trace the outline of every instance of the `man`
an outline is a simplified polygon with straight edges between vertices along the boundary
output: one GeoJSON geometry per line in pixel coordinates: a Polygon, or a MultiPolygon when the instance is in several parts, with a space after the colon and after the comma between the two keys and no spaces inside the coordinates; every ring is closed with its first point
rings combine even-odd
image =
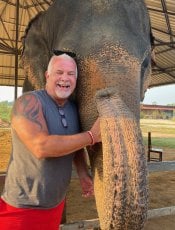
{"type": "Polygon", "coordinates": [[[18,230],[46,230],[57,230],[60,223],[63,209],[66,192],[71,177],[72,161],[74,157],[84,196],[92,195],[93,191],[92,182],[89,177],[83,148],[87,146],[101,141],[99,122],[98,118],[90,131],[79,133],[79,124],[78,117],[75,105],[68,99],[76,87],[77,75],[77,67],[73,58],[66,54],[57,54],[58,56],[54,55],[50,60],[46,74],[46,86],[45,90],[40,90],[27,93],[16,100],[12,113],[12,121],[11,119],[13,149],[6,177],[5,186],[0,203],[0,230],[9,230],[13,229],[18,230]]]}

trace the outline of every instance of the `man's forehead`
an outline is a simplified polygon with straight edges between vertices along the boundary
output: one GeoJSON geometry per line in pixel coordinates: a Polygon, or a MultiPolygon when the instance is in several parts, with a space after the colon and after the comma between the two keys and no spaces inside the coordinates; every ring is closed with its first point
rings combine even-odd
{"type": "Polygon", "coordinates": [[[75,63],[63,60],[61,61],[56,62],[54,66],[56,70],[57,69],[66,69],[64,68],[74,70],[76,69],[76,67],[75,63]]]}
{"type": "Polygon", "coordinates": [[[74,60],[70,58],[70,59],[63,57],[59,56],[57,57],[56,57],[53,63],[54,64],[57,66],[63,67],[64,66],[73,67],[71,68],[76,68],[76,64],[74,60]]]}

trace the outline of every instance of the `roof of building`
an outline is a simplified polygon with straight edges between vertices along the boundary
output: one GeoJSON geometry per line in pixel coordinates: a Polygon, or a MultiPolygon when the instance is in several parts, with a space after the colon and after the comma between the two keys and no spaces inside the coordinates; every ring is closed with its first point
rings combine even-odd
{"type": "Polygon", "coordinates": [[[153,105],[145,104],[141,104],[141,109],[144,110],[172,110],[170,111],[175,110],[175,106],[171,106],[159,105],[153,105]]]}
{"type": "MultiPolygon", "coordinates": [[[[24,79],[24,74],[22,69],[18,67],[17,58],[20,54],[22,45],[20,40],[29,21],[38,13],[45,10],[52,4],[53,0],[34,0],[30,1],[26,0],[1,0],[0,3],[0,72],[0,85],[13,86],[15,85],[22,86],[24,79]]],[[[151,25],[152,33],[155,39],[155,65],[152,72],[152,78],[149,87],[171,84],[175,83],[175,14],[175,5],[174,0],[145,0],[147,6],[151,21],[151,25]]]]}

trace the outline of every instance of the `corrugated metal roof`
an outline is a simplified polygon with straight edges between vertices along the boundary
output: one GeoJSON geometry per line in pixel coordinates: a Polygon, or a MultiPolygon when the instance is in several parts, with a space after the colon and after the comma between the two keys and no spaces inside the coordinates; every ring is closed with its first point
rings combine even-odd
{"type": "Polygon", "coordinates": [[[154,37],[155,53],[155,64],[152,69],[152,78],[149,86],[156,86],[170,84],[175,83],[175,0],[145,0],[149,12],[151,24],[152,33],[154,37]]]}
{"type": "Polygon", "coordinates": [[[53,0],[0,0],[0,85],[11,86],[15,86],[15,75],[18,76],[18,82],[16,78],[16,83],[18,83],[18,86],[22,86],[25,77],[22,68],[18,67],[18,74],[15,70],[15,59],[18,55],[18,60],[19,60],[22,47],[21,38],[23,35],[26,27],[31,19],[38,13],[45,10],[52,4],[53,0]]]}
{"type": "MultiPolygon", "coordinates": [[[[0,0],[0,85],[14,86],[16,81],[17,86],[22,86],[24,80],[24,76],[23,71],[20,67],[15,69],[15,62],[18,66],[17,60],[17,56],[20,56],[21,49],[22,45],[20,40],[29,21],[39,12],[45,10],[52,4],[53,0],[0,0]],[[15,78],[18,74],[18,82],[17,77],[15,78]]],[[[150,16],[151,26],[153,35],[155,39],[154,41],[155,47],[155,64],[152,69],[152,79],[149,87],[158,86],[167,84],[171,84],[175,83],[175,14],[175,0],[145,0],[150,16]]]]}

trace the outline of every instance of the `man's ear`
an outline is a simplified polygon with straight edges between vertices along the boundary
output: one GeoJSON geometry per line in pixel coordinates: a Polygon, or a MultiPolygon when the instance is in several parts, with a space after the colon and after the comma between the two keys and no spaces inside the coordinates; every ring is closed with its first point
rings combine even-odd
{"type": "Polygon", "coordinates": [[[46,81],[49,77],[48,70],[47,72],[46,70],[45,75],[46,81]]]}

